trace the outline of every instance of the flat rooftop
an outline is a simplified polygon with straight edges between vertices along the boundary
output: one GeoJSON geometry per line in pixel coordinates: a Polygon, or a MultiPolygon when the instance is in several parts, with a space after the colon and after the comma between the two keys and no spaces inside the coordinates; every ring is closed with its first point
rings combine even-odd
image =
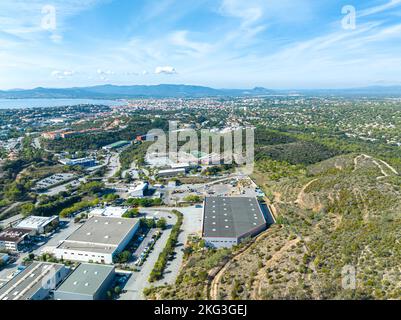
{"type": "Polygon", "coordinates": [[[92,216],[97,216],[114,217],[121,218],[122,215],[128,211],[128,208],[110,206],[108,207],[100,208],[96,208],[90,211],[89,215],[92,216]]]}
{"type": "Polygon", "coordinates": [[[126,237],[129,232],[139,223],[139,219],[118,218],[112,217],[94,216],[85,223],[66,239],[58,248],[71,249],[77,250],[81,249],[85,251],[113,253],[116,248],[126,237]]]}
{"type": "Polygon", "coordinates": [[[68,278],[64,281],[56,291],[57,292],[63,292],[79,294],[86,295],[94,295],[98,290],[110,274],[110,273],[114,272],[114,266],[110,266],[94,264],[85,264],[83,263],[78,266],[68,278]]]}
{"type": "Polygon", "coordinates": [[[130,144],[130,141],[122,140],[123,141],[119,141],[105,146],[102,148],[116,148],[127,145],[128,144],[130,144]]]}
{"type": "Polygon", "coordinates": [[[53,272],[58,271],[65,266],[61,264],[48,263],[44,262],[34,262],[28,266],[28,267],[2,286],[0,289],[0,300],[30,300],[35,293],[42,287],[42,280],[46,281],[48,276],[53,272]]]}
{"type": "Polygon", "coordinates": [[[47,217],[35,216],[31,216],[29,217],[28,217],[22,221],[17,225],[17,228],[30,229],[37,229],[45,226],[52,222],[54,220],[58,219],[58,217],[57,216],[47,217]]]}
{"type": "Polygon", "coordinates": [[[175,169],[167,169],[161,170],[157,173],[159,174],[163,174],[178,173],[184,173],[186,172],[184,168],[179,168],[175,169]]]}
{"type": "Polygon", "coordinates": [[[21,241],[24,237],[28,235],[31,231],[26,229],[16,228],[10,228],[3,230],[0,234],[0,241],[15,242],[21,241]]]}
{"type": "Polygon", "coordinates": [[[258,202],[257,198],[239,197],[206,197],[205,200],[203,222],[203,237],[237,238],[253,230],[266,224],[266,220],[258,202]]]}

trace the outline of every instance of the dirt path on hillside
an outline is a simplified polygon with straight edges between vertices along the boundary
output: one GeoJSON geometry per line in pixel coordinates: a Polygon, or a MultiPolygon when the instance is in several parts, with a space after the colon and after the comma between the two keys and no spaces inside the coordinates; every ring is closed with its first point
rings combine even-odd
{"type": "Polygon", "coordinates": [[[362,154],[354,158],[354,168],[353,172],[357,171],[358,164],[358,160],[361,158],[365,158],[370,160],[377,166],[380,171],[382,175],[376,178],[379,180],[387,177],[391,175],[389,174],[384,170],[383,165],[389,170],[393,173],[397,175],[399,174],[397,170],[386,162],[380,159],[376,159],[370,156],[365,154],[362,154]]]}
{"type": "Polygon", "coordinates": [[[255,241],[238,253],[231,259],[227,262],[223,268],[217,273],[211,283],[210,288],[210,299],[213,300],[218,300],[218,296],[220,281],[222,277],[228,268],[231,264],[239,259],[249,250],[253,247],[253,245],[259,242],[269,235],[268,230],[267,230],[256,238],[255,241]]]}
{"type": "Polygon", "coordinates": [[[320,179],[314,179],[303,186],[297,197],[297,201],[296,199],[295,204],[299,205],[301,207],[307,207],[304,201],[305,191],[310,185],[319,180],[320,179]]]}
{"type": "Polygon", "coordinates": [[[287,243],[277,252],[273,254],[272,258],[268,261],[264,267],[260,269],[255,277],[255,279],[253,285],[253,291],[251,295],[251,299],[254,300],[258,300],[261,295],[262,291],[262,279],[265,275],[265,270],[276,262],[280,260],[284,253],[290,249],[292,245],[296,245],[301,239],[299,238],[295,238],[297,239],[292,240],[287,243]]]}

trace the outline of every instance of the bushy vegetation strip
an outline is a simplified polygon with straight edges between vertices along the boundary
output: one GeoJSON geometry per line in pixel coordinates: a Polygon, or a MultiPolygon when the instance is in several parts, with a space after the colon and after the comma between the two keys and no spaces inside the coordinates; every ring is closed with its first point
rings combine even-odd
{"type": "Polygon", "coordinates": [[[154,282],[158,280],[162,279],[164,270],[165,270],[168,260],[172,255],[174,253],[174,249],[177,243],[183,221],[183,214],[176,210],[171,211],[177,216],[177,221],[172,230],[167,242],[166,246],[160,254],[157,261],[154,266],[149,278],[149,282],[154,282]]]}

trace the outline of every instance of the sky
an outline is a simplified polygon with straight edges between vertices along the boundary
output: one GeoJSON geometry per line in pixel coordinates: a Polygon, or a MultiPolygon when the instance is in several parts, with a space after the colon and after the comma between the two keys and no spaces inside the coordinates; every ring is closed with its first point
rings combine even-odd
{"type": "Polygon", "coordinates": [[[124,85],[150,85],[163,83],[201,85],[219,88],[244,88],[263,87],[277,89],[338,88],[401,84],[401,0],[295,0],[65,0],[0,0],[0,89],[47,87],[77,87],[107,84],[124,85]]]}

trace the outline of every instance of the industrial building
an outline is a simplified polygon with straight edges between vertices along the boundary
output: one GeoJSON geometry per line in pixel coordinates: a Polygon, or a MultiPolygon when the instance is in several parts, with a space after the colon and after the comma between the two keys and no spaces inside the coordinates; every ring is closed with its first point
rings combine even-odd
{"type": "Polygon", "coordinates": [[[24,243],[25,239],[30,235],[31,231],[26,229],[14,228],[10,228],[3,230],[0,234],[0,250],[10,251],[14,252],[18,252],[21,248],[21,247],[24,243]]]}
{"type": "Polygon", "coordinates": [[[145,135],[137,136],[136,139],[137,141],[148,142],[152,142],[156,141],[156,137],[157,137],[156,135],[149,134],[145,135]]]}
{"type": "Polygon", "coordinates": [[[47,228],[58,223],[60,217],[56,216],[47,217],[35,216],[30,216],[20,222],[16,227],[20,229],[25,229],[31,231],[31,235],[42,234],[46,232],[47,228]]]}
{"type": "Polygon", "coordinates": [[[47,298],[51,290],[53,290],[66,278],[70,271],[70,269],[66,268],[63,264],[59,264],[43,262],[34,262],[5,284],[0,289],[0,300],[43,300],[47,298]]]}
{"type": "Polygon", "coordinates": [[[106,298],[107,291],[111,286],[113,282],[115,274],[115,270],[114,266],[110,266],[94,264],[86,264],[82,263],[73,272],[60,286],[54,293],[54,300],[100,300],[106,298]]]}
{"type": "Polygon", "coordinates": [[[181,175],[185,175],[186,173],[186,169],[184,168],[181,168],[177,169],[171,169],[161,170],[158,172],[158,176],[161,177],[173,177],[181,175]]]}
{"type": "Polygon", "coordinates": [[[82,158],[78,159],[60,159],[59,162],[64,165],[73,166],[92,167],[97,165],[96,160],[97,159],[91,158],[82,158]]]}
{"type": "Polygon", "coordinates": [[[129,195],[134,198],[142,198],[146,195],[145,194],[149,188],[149,184],[147,182],[143,182],[130,189],[129,190],[129,195]]]}
{"type": "Polygon", "coordinates": [[[9,259],[9,255],[5,253],[0,253],[0,261],[4,266],[7,263],[9,259]]]}
{"type": "Polygon", "coordinates": [[[255,236],[267,228],[267,224],[266,219],[258,201],[256,198],[240,197],[206,197],[204,202],[203,209],[202,235],[208,246],[219,248],[224,247],[231,247],[240,243],[243,239],[255,236]]]}
{"type": "Polygon", "coordinates": [[[122,251],[133,237],[138,229],[140,225],[139,219],[131,219],[96,216],[91,218],[64,241],[54,249],[54,253],[57,258],[66,260],[86,262],[93,262],[105,264],[112,264],[114,256],[122,251]]]}
{"type": "Polygon", "coordinates": [[[111,150],[120,148],[130,144],[132,143],[129,141],[122,140],[124,141],[119,141],[115,143],[102,147],[103,150],[107,150],[109,151],[111,150]]]}
{"type": "Polygon", "coordinates": [[[121,207],[109,206],[110,207],[96,208],[90,211],[88,215],[89,217],[98,216],[120,218],[128,211],[128,208],[121,207]]]}

